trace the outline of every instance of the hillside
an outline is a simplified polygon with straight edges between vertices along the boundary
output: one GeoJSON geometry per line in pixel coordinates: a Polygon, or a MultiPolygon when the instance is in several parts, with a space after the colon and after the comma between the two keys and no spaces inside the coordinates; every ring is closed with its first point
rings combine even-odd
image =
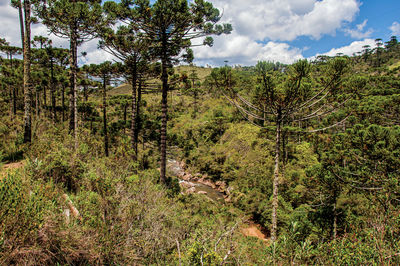
{"type": "MultiPolygon", "coordinates": [[[[200,81],[204,82],[205,78],[211,73],[212,69],[210,68],[199,67],[193,66],[176,66],[178,67],[174,67],[174,72],[180,75],[184,73],[189,74],[193,72],[194,70],[196,74],[197,74],[200,81]]],[[[131,86],[128,84],[124,83],[117,87],[110,90],[108,93],[110,96],[123,95],[130,95],[132,92],[131,86]]],[[[149,80],[149,82],[159,82],[155,79],[149,80]]]]}
{"type": "MultiPolygon", "coordinates": [[[[335,56],[319,55],[312,60],[300,59],[306,49],[272,41],[249,43],[250,38],[234,35],[226,48],[208,37],[224,35],[227,41],[233,25],[219,22],[222,13],[206,1],[78,1],[23,2],[24,48],[12,46],[7,40],[0,38],[0,241],[0,265],[376,265],[400,265],[400,44],[394,35],[387,41],[375,39],[376,48],[362,43],[362,49],[350,56],[338,52],[335,56]],[[56,48],[50,38],[37,36],[30,38],[30,7],[40,23],[68,39],[71,49],[56,48]],[[78,45],[86,49],[93,34],[101,40],[99,46],[122,60],[79,65],[90,61],[93,51],[78,55],[78,45]],[[182,64],[193,59],[191,47],[202,44],[215,48],[204,56],[222,67],[208,68],[182,64]],[[267,56],[280,56],[286,52],[288,65],[276,61],[256,61],[267,56]],[[238,61],[255,63],[249,66],[239,66],[238,61]],[[190,42],[196,37],[207,37],[201,42],[190,42]],[[115,87],[110,85],[123,80],[125,84],[115,87]],[[238,45],[243,42],[249,48],[244,51],[238,45]]],[[[353,26],[361,33],[366,25],[367,19],[361,25],[341,22],[350,28],[332,31],[350,38],[353,26]]],[[[305,20],[313,10],[307,13],[304,3],[298,6],[304,14],[295,18],[305,20]]],[[[315,1],[314,8],[324,7],[327,1],[315,1]]],[[[357,9],[362,2],[355,1],[352,6],[357,9]]],[[[12,29],[19,34],[19,23],[12,29]]],[[[251,26],[258,25],[252,16],[251,26]]]]}

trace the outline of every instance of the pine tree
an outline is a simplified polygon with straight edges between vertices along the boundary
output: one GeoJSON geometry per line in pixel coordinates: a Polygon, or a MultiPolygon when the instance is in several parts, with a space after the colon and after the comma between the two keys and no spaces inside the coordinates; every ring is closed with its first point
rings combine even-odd
{"type": "Polygon", "coordinates": [[[109,60],[98,65],[89,65],[88,70],[91,76],[101,78],[102,87],[103,107],[102,105],[103,113],[103,122],[104,142],[104,146],[105,156],[108,157],[109,155],[109,141],[108,137],[107,116],[107,86],[109,85],[113,78],[118,77],[120,72],[122,68],[122,64],[118,63],[112,64],[109,60]]]}
{"type": "Polygon", "coordinates": [[[70,53],[69,57],[70,73],[70,83],[72,90],[70,96],[70,132],[74,134],[75,144],[76,149],[78,145],[78,117],[77,102],[78,98],[77,81],[78,67],[77,63],[78,57],[77,53],[78,47],[82,42],[90,40],[96,36],[97,29],[107,22],[104,19],[102,11],[101,2],[96,0],[88,1],[72,0],[74,1],[64,0],[48,0],[37,3],[35,10],[44,23],[49,29],[50,33],[62,38],[67,38],[70,42],[70,53]]]}
{"type": "Polygon", "coordinates": [[[138,81],[140,76],[149,62],[148,54],[147,54],[149,43],[140,32],[137,31],[136,18],[135,9],[131,6],[133,1],[122,1],[119,5],[114,2],[107,2],[105,5],[105,10],[110,17],[115,17],[124,24],[120,26],[115,30],[110,27],[103,28],[99,33],[101,38],[100,47],[124,62],[128,69],[127,78],[132,87],[132,111],[131,116],[132,120],[131,127],[131,141],[134,152],[134,161],[137,161],[138,151],[137,145],[138,127],[138,117],[137,112],[140,107],[138,99],[138,81]]]}
{"type": "Polygon", "coordinates": [[[232,29],[230,24],[221,25],[217,24],[221,17],[218,9],[214,8],[212,4],[202,0],[198,0],[190,4],[185,0],[157,0],[152,6],[148,0],[143,0],[139,1],[135,1],[137,13],[137,27],[146,34],[146,38],[150,43],[150,51],[153,56],[161,61],[162,69],[161,75],[162,87],[162,97],[161,106],[162,110],[161,131],[161,170],[160,181],[166,185],[166,162],[167,140],[167,109],[168,111],[167,97],[169,89],[168,78],[168,68],[181,60],[190,61],[193,59],[193,53],[191,49],[191,40],[197,38],[205,37],[203,44],[212,46],[213,42],[211,35],[215,34],[230,33],[232,29]],[[187,53],[180,56],[185,49],[187,53]]]}
{"type": "MultiPolygon", "coordinates": [[[[259,83],[268,104],[259,106],[253,104],[242,96],[236,93],[232,89],[224,93],[228,100],[237,107],[247,121],[256,126],[275,131],[275,157],[273,185],[271,225],[271,239],[274,243],[277,239],[278,221],[277,213],[278,207],[279,185],[282,173],[281,160],[282,131],[295,123],[324,117],[337,111],[343,104],[339,104],[336,106],[331,102],[337,92],[347,68],[347,61],[343,58],[336,58],[328,64],[326,75],[329,79],[320,81],[316,89],[312,89],[310,85],[310,73],[311,65],[305,60],[301,60],[294,64],[284,73],[271,69],[271,65],[267,62],[259,62],[256,67],[259,77],[259,83]],[[256,120],[263,121],[267,121],[274,126],[261,126],[255,122],[256,120]],[[330,101],[328,96],[333,97],[330,101]]],[[[348,117],[336,123],[320,129],[305,131],[311,133],[326,130],[344,123],[348,117]]],[[[302,130],[301,127],[296,130],[302,130]]]]}
{"type": "Polygon", "coordinates": [[[0,51],[5,52],[9,61],[9,68],[8,77],[10,81],[11,82],[8,82],[9,87],[10,103],[10,114],[11,116],[15,116],[17,112],[17,101],[16,84],[12,84],[12,82],[14,75],[15,70],[14,69],[13,60],[13,56],[16,55],[21,54],[21,48],[12,46],[9,46],[5,39],[4,40],[0,46],[0,51]]]}
{"type": "Polygon", "coordinates": [[[31,27],[32,19],[31,14],[32,2],[30,1],[24,0],[22,4],[20,0],[18,4],[20,15],[21,28],[21,37],[23,37],[23,59],[24,63],[23,72],[24,101],[24,143],[30,143],[32,136],[32,120],[31,116],[32,98],[31,70],[31,27]],[[23,16],[20,14],[23,9],[23,16]]]}

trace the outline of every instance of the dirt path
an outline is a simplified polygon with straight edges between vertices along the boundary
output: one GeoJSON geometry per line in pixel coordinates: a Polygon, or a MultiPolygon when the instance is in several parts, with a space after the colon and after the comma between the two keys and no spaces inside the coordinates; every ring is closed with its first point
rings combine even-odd
{"type": "Polygon", "coordinates": [[[18,161],[20,162],[16,162],[5,164],[0,168],[0,178],[2,178],[6,176],[7,174],[7,172],[13,171],[13,170],[21,168],[24,166],[24,161],[18,161]]]}
{"type": "Polygon", "coordinates": [[[264,241],[268,241],[269,240],[266,236],[262,231],[261,226],[252,222],[249,223],[249,224],[244,227],[241,228],[241,232],[247,237],[255,237],[264,241]]]}

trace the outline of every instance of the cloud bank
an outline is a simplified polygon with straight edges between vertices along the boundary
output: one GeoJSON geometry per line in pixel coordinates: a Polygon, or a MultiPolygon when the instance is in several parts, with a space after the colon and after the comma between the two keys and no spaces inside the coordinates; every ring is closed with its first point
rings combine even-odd
{"type": "MultiPolygon", "coordinates": [[[[285,63],[291,63],[303,57],[301,48],[292,47],[287,43],[299,37],[304,36],[317,40],[326,34],[335,35],[336,31],[345,27],[346,23],[352,22],[359,11],[360,3],[356,0],[266,0],[262,1],[256,0],[211,0],[214,6],[220,9],[223,13],[222,22],[232,24],[234,31],[231,35],[215,37],[215,46],[211,48],[200,47],[195,49],[196,63],[209,62],[214,65],[220,65],[226,60],[234,64],[252,65],[261,60],[279,61],[285,63]]],[[[364,38],[370,35],[370,32],[361,34],[365,25],[361,25],[353,32],[348,32],[354,37],[360,37],[364,38]]]]}
{"type": "MultiPolygon", "coordinates": [[[[201,65],[209,64],[214,66],[223,65],[225,60],[229,60],[229,64],[253,65],[260,60],[278,61],[284,63],[291,63],[300,59],[304,58],[303,53],[306,48],[293,47],[290,42],[304,36],[316,41],[325,35],[334,35],[339,31],[344,32],[353,38],[362,39],[371,36],[372,30],[365,30],[367,22],[366,20],[352,29],[347,26],[353,21],[359,12],[360,2],[356,0],[248,0],[209,0],[212,4],[223,12],[222,22],[232,24],[234,30],[231,35],[217,36],[213,47],[194,47],[195,63],[201,65]]],[[[0,36],[7,39],[13,45],[21,46],[18,15],[17,10],[11,7],[8,0],[0,0],[0,36]]],[[[105,52],[97,49],[97,39],[83,44],[79,49],[79,52],[87,51],[87,56],[81,59],[81,63],[98,63],[108,60],[113,60],[112,56],[105,52]]],[[[346,54],[357,50],[360,42],[370,43],[369,38],[363,41],[355,42],[346,47],[332,49],[329,53],[334,53],[344,50],[346,54]]],[[[49,36],[45,25],[38,24],[32,26],[32,36],[37,35],[49,36]]],[[[54,46],[69,48],[68,40],[51,36],[54,46]]],[[[393,32],[400,32],[400,23],[394,22],[391,28],[393,32]]]]}

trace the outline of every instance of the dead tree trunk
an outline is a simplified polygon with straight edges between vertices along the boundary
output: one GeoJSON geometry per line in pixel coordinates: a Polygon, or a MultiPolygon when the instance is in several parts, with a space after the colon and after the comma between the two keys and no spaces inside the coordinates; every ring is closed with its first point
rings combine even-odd
{"type": "Polygon", "coordinates": [[[280,151],[281,129],[281,115],[279,110],[276,125],[276,134],[275,155],[274,177],[273,182],[273,194],[272,207],[271,224],[272,222],[271,231],[271,238],[272,242],[275,242],[277,238],[277,221],[278,197],[279,175],[280,151]]]}

